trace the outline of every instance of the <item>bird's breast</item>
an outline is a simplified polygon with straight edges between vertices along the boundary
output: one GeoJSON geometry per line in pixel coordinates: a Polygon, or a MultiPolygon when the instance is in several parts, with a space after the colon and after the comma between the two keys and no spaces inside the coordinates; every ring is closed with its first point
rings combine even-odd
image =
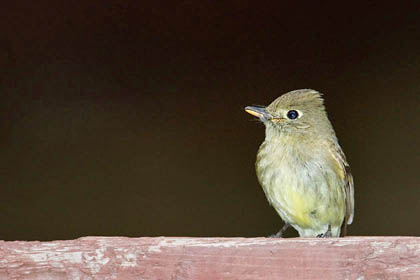
{"type": "MultiPolygon", "coordinates": [[[[304,151],[295,145],[288,145],[281,142],[264,142],[261,146],[257,155],[256,168],[258,178],[269,202],[273,206],[286,222],[298,224],[302,227],[312,227],[315,220],[314,217],[321,213],[327,218],[325,214],[332,201],[338,199],[338,191],[331,189],[338,187],[331,182],[335,181],[334,174],[329,171],[328,164],[320,152],[316,149],[304,151]],[[337,194],[332,196],[332,190],[337,194]]],[[[332,213],[333,216],[339,213],[332,213]]]]}

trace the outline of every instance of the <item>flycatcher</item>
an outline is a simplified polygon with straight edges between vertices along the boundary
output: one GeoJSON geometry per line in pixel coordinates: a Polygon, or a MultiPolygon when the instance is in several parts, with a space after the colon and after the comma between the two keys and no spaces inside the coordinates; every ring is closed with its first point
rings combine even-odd
{"type": "Polygon", "coordinates": [[[350,169],[327,115],[320,92],[309,89],[301,89],[286,93],[276,99],[268,107],[252,106],[245,107],[245,111],[259,118],[265,125],[265,139],[258,151],[256,162],[256,171],[258,179],[269,202],[285,222],[285,226],[274,236],[279,238],[289,225],[293,226],[299,233],[300,237],[337,237],[345,235],[347,225],[352,223],[354,212],[354,193],[353,180],[350,169]]]}

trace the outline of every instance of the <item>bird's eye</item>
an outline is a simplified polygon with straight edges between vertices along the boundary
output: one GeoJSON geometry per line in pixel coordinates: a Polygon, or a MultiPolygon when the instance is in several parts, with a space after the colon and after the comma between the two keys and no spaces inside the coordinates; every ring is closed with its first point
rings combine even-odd
{"type": "Polygon", "coordinates": [[[296,119],[299,115],[297,111],[295,110],[291,110],[287,112],[287,117],[290,119],[296,119]]]}

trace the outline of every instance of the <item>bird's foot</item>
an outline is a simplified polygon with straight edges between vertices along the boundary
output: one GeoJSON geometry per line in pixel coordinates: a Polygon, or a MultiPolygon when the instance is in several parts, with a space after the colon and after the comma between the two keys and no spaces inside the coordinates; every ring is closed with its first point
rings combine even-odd
{"type": "Polygon", "coordinates": [[[288,222],[287,224],[286,222],[283,227],[275,234],[273,234],[267,237],[272,238],[282,238],[283,233],[286,231],[289,226],[288,222]]]}
{"type": "Polygon", "coordinates": [[[328,229],[325,233],[317,235],[318,238],[327,238],[332,237],[331,226],[330,224],[328,227],[328,229]]]}

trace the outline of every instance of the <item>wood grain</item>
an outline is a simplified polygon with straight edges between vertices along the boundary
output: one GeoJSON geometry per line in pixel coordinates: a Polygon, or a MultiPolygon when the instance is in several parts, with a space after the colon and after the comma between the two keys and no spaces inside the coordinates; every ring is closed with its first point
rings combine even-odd
{"type": "Polygon", "coordinates": [[[192,279],[196,280],[213,279],[254,279],[312,279],[420,279],[420,237],[355,237],[320,239],[308,238],[273,239],[265,238],[199,238],[177,237],[134,238],[118,237],[85,237],[75,240],[44,242],[0,241],[0,279],[192,279]]]}

